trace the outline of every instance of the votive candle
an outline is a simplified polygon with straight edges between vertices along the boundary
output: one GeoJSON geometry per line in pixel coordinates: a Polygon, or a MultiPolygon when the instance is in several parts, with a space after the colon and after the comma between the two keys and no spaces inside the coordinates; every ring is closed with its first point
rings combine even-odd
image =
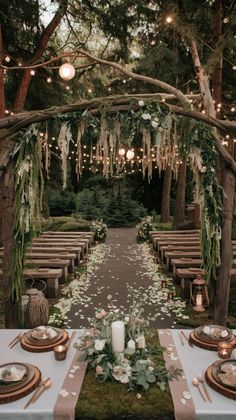
{"type": "Polygon", "coordinates": [[[225,359],[230,358],[233,348],[233,344],[231,342],[227,342],[221,341],[223,342],[218,342],[217,346],[218,354],[220,358],[225,359]]]}
{"type": "Polygon", "coordinates": [[[124,352],[125,344],[125,327],[124,322],[120,321],[114,321],[111,326],[112,330],[112,349],[114,353],[120,353],[124,352]]]}

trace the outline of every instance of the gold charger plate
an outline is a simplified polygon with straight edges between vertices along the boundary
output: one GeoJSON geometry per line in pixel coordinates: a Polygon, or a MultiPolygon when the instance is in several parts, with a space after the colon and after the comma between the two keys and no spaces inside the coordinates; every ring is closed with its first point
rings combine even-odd
{"type": "MultiPolygon", "coordinates": [[[[33,373],[31,369],[31,372],[27,364],[17,362],[13,362],[11,363],[6,363],[2,365],[0,365],[0,369],[10,369],[11,367],[15,367],[21,370],[25,369],[26,374],[19,380],[13,381],[8,381],[4,383],[6,384],[0,384],[0,394],[5,394],[12,391],[19,389],[31,380],[33,376],[33,373]]],[[[0,382],[3,382],[2,379],[0,382]]]]}

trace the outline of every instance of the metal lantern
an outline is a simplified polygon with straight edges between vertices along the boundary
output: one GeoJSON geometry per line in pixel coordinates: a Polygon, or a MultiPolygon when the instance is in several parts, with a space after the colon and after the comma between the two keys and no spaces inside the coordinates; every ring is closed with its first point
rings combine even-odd
{"type": "Polygon", "coordinates": [[[66,64],[61,65],[59,69],[59,74],[62,79],[67,80],[71,80],[75,75],[75,69],[73,65],[69,63],[64,63],[66,64]]]}
{"type": "Polygon", "coordinates": [[[207,285],[205,281],[200,274],[198,274],[196,280],[195,278],[191,284],[190,282],[190,302],[192,305],[194,310],[198,312],[202,312],[205,311],[206,307],[209,306],[209,298],[208,294],[207,285]]]}

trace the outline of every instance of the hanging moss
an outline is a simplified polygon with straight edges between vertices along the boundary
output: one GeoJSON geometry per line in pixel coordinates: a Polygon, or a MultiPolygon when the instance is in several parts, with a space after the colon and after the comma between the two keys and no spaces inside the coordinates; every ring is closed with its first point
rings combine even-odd
{"type": "Polygon", "coordinates": [[[15,148],[13,152],[12,157],[15,162],[14,179],[15,191],[14,206],[13,210],[14,218],[14,243],[13,247],[10,271],[11,283],[11,296],[14,301],[19,301],[23,284],[24,257],[27,250],[30,245],[35,234],[40,230],[41,222],[41,214],[43,190],[42,162],[41,149],[41,143],[36,126],[32,124],[26,132],[21,134],[16,141],[15,148]]]}

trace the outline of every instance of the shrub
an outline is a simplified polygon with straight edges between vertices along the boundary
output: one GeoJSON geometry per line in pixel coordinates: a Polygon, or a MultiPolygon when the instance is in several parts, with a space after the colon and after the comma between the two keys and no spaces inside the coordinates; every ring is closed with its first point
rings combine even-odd
{"type": "Polygon", "coordinates": [[[75,211],[76,207],[76,194],[71,191],[60,191],[50,188],[48,190],[48,203],[50,214],[50,215],[54,216],[69,215],[75,211]]]}
{"type": "Polygon", "coordinates": [[[98,241],[104,241],[106,237],[107,231],[107,226],[103,221],[103,219],[97,219],[93,221],[92,221],[91,225],[91,229],[95,234],[94,239],[98,241]]]}
{"type": "Polygon", "coordinates": [[[152,216],[146,216],[137,226],[138,231],[137,235],[137,239],[140,241],[144,241],[149,239],[149,233],[150,231],[155,230],[155,225],[154,220],[152,216]]]}

